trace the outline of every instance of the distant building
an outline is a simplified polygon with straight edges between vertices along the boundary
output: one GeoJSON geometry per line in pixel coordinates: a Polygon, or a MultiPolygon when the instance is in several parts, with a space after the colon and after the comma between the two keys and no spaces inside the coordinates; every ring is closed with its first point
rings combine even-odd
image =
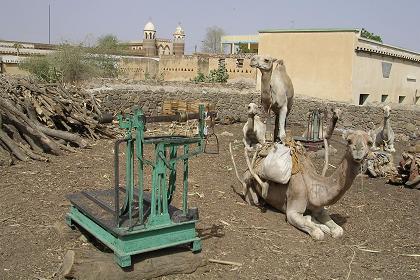
{"type": "Polygon", "coordinates": [[[240,46],[244,46],[244,48],[248,51],[246,52],[254,53],[258,53],[258,44],[259,36],[257,35],[226,35],[221,37],[221,49],[222,49],[224,53],[232,54],[236,54],[240,53],[240,46]]]}
{"type": "MultiPolygon", "coordinates": [[[[361,105],[369,103],[398,103],[410,105],[415,104],[420,104],[420,53],[362,38],[358,29],[327,29],[283,30],[259,30],[258,49],[258,54],[267,55],[284,60],[287,71],[292,80],[295,89],[295,93],[330,100],[348,102],[361,105]]],[[[259,76],[257,82],[259,86],[259,76]]]]}
{"type": "MultiPolygon", "coordinates": [[[[229,53],[238,53],[240,45],[248,46],[248,50],[257,49],[258,54],[271,56],[284,60],[288,73],[294,84],[295,92],[299,94],[337,101],[349,102],[354,104],[383,103],[420,104],[420,53],[370,40],[360,36],[360,30],[356,29],[295,29],[287,30],[280,29],[276,30],[261,30],[258,35],[234,35],[222,36],[221,41],[222,48],[229,53]]],[[[257,82],[257,87],[260,88],[260,73],[258,73],[257,82]]]]}
{"type": "Polygon", "coordinates": [[[12,41],[0,40],[0,73],[19,74],[26,74],[26,71],[19,69],[18,64],[24,59],[30,56],[40,56],[45,55],[54,51],[56,47],[55,45],[39,43],[28,42],[12,41]]]}
{"type": "Polygon", "coordinates": [[[132,41],[127,43],[123,43],[129,50],[134,51],[141,56],[149,57],[153,57],[165,55],[183,55],[185,48],[185,33],[180,25],[177,26],[173,35],[173,39],[167,39],[157,38],[156,35],[157,31],[153,23],[150,21],[145,24],[143,35],[143,41],[132,41]]]}

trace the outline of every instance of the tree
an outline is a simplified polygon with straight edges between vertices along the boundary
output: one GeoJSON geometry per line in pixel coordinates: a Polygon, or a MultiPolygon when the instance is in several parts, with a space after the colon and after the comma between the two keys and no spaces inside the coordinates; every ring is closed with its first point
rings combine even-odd
{"type": "Polygon", "coordinates": [[[56,52],[40,57],[33,57],[27,58],[24,62],[20,64],[20,67],[27,70],[41,80],[48,82],[55,82],[76,83],[94,77],[114,77],[118,76],[117,60],[114,56],[104,53],[95,52],[93,48],[87,48],[82,45],[78,45],[62,44],[56,52]]]}
{"type": "Polygon", "coordinates": [[[202,42],[202,50],[203,52],[214,53],[220,53],[222,52],[221,45],[221,38],[225,33],[225,31],[221,28],[217,26],[207,27],[205,38],[202,42]]]}
{"type": "Polygon", "coordinates": [[[102,36],[98,38],[96,46],[96,50],[101,53],[115,53],[121,50],[122,49],[118,39],[115,35],[111,34],[107,34],[102,36]]]}
{"type": "Polygon", "coordinates": [[[255,51],[251,49],[248,49],[248,45],[246,44],[239,44],[239,53],[255,53],[255,51]]]}
{"type": "Polygon", "coordinates": [[[381,35],[375,35],[375,34],[370,32],[363,28],[361,30],[361,37],[372,40],[379,42],[383,42],[380,36],[381,35]]]}

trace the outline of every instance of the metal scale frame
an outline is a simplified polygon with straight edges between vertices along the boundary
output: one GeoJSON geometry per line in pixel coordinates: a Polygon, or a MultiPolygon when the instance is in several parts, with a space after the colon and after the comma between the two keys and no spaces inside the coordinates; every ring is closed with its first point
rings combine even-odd
{"type": "Polygon", "coordinates": [[[114,188],[103,190],[84,191],[68,195],[71,205],[70,210],[66,217],[67,224],[73,228],[76,225],[86,230],[114,252],[115,261],[122,267],[131,266],[131,256],[142,253],[183,244],[188,244],[193,252],[201,251],[201,241],[196,232],[195,227],[199,217],[197,208],[188,208],[188,185],[189,159],[203,152],[205,144],[205,120],[206,112],[201,104],[198,113],[181,113],[169,116],[147,116],[139,109],[134,109],[132,114],[126,116],[118,115],[119,128],[125,129],[125,138],[115,141],[114,154],[114,188]],[[152,122],[161,122],[184,121],[198,118],[198,136],[191,137],[177,136],[167,136],[145,137],[145,124],[152,122]],[[170,205],[176,188],[177,162],[183,163],[183,178],[182,183],[179,187],[182,191],[182,209],[170,205]],[[126,161],[125,186],[120,186],[119,161],[119,150],[122,143],[126,145],[125,154],[126,161]],[[150,191],[145,191],[144,180],[146,166],[151,166],[152,172],[150,191]],[[148,160],[144,158],[144,150],[147,145],[154,146],[154,160],[148,160]],[[137,167],[137,185],[135,185],[134,171],[137,167]],[[196,146],[190,150],[191,145],[196,146]]]}
{"type": "Polygon", "coordinates": [[[306,137],[301,137],[297,136],[293,138],[296,141],[300,141],[304,146],[306,148],[310,151],[315,151],[319,150],[323,148],[324,144],[323,138],[321,137],[324,132],[323,129],[323,117],[324,113],[320,109],[310,110],[308,116],[306,137]]]}

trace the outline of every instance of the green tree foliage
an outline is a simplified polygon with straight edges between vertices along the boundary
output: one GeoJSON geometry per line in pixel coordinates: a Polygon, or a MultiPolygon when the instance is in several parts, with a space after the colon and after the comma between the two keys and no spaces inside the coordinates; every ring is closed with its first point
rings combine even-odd
{"type": "Polygon", "coordinates": [[[197,76],[192,79],[193,82],[197,83],[202,82],[206,82],[206,77],[203,73],[199,72],[197,76]]]}
{"type": "Polygon", "coordinates": [[[210,71],[209,75],[206,76],[202,73],[198,73],[198,74],[192,81],[197,83],[201,82],[216,83],[226,83],[229,77],[229,76],[226,69],[224,65],[222,64],[216,69],[210,71]]]}
{"type": "Polygon", "coordinates": [[[248,45],[246,44],[239,44],[239,53],[253,53],[253,50],[252,49],[248,49],[248,45]]]}
{"type": "Polygon", "coordinates": [[[362,27],[361,33],[361,37],[372,40],[383,43],[381,36],[379,35],[375,35],[375,34],[370,32],[363,28],[362,27]]]}
{"type": "Polygon", "coordinates": [[[62,77],[61,72],[53,65],[55,64],[52,56],[48,56],[44,57],[31,57],[24,60],[19,66],[21,68],[26,70],[31,73],[39,79],[48,83],[54,83],[62,81],[62,77]]]}
{"type": "Polygon", "coordinates": [[[55,67],[61,72],[62,76],[64,82],[73,83],[80,81],[86,80],[92,77],[100,76],[100,70],[97,66],[95,60],[92,59],[92,57],[88,56],[87,50],[81,45],[74,46],[69,44],[64,44],[60,46],[59,50],[53,54],[55,67]]]}
{"type": "Polygon", "coordinates": [[[207,27],[205,38],[202,42],[202,50],[203,52],[212,53],[220,53],[222,52],[221,45],[221,38],[225,33],[225,31],[220,27],[217,26],[207,27]]]}
{"type": "Polygon", "coordinates": [[[34,75],[41,80],[48,82],[54,82],[75,83],[95,77],[118,77],[117,58],[105,52],[107,48],[113,48],[112,40],[106,39],[98,40],[98,44],[93,48],[87,48],[82,45],[71,45],[66,43],[61,45],[55,52],[42,57],[31,57],[25,60],[20,66],[34,75]]]}

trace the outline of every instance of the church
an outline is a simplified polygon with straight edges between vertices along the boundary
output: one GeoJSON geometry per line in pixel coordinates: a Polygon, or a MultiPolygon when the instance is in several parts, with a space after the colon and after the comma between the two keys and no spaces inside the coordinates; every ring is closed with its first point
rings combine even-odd
{"type": "Polygon", "coordinates": [[[173,55],[180,56],[184,55],[185,45],[185,35],[184,31],[180,25],[177,26],[173,35],[173,40],[169,39],[157,38],[156,35],[157,31],[153,23],[149,20],[144,27],[143,37],[143,41],[133,41],[123,44],[130,50],[136,52],[136,54],[140,56],[151,57],[156,57],[164,55],[173,55]]]}

